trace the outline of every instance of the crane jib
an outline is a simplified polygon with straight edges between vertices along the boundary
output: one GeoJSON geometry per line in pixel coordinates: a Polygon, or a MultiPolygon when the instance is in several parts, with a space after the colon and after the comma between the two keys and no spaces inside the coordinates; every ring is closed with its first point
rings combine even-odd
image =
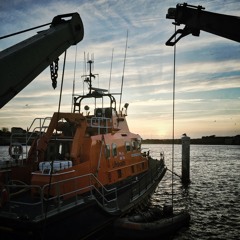
{"type": "Polygon", "coordinates": [[[46,30],[38,32],[37,34],[0,52],[0,58],[1,80],[4,83],[0,89],[0,108],[1,108],[23,89],[45,69],[53,62],[68,48],[72,45],[75,45],[83,39],[84,33],[84,29],[82,21],[78,13],[72,13],[70,14],[59,15],[53,18],[50,28],[46,30]]]}

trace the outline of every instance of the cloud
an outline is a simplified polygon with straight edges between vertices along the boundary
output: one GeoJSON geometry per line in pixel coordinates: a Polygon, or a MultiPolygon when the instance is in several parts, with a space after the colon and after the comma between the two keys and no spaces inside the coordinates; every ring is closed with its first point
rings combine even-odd
{"type": "MultiPolygon", "coordinates": [[[[111,83],[111,92],[119,92],[123,75],[123,70],[126,36],[128,30],[128,43],[123,90],[123,102],[130,102],[129,113],[129,124],[132,130],[143,134],[143,137],[151,135],[155,137],[171,136],[171,128],[173,79],[173,59],[174,48],[165,46],[165,42],[174,32],[173,22],[165,17],[168,7],[175,7],[178,1],[160,1],[156,0],[122,1],[113,0],[89,1],[85,0],[63,1],[40,1],[27,0],[23,1],[9,1],[0,5],[1,35],[51,22],[53,17],[59,14],[74,12],[79,12],[84,23],[85,33],[83,41],[67,50],[67,57],[62,102],[62,109],[67,112],[71,107],[73,81],[75,76],[76,93],[80,94],[83,90],[82,77],[84,73],[84,56],[94,54],[94,72],[99,74],[94,83],[99,87],[108,89],[110,76],[111,57],[113,52],[111,83]],[[75,56],[77,56],[76,69],[75,66],[75,56]]],[[[210,34],[201,32],[200,37],[187,36],[179,41],[176,50],[176,115],[178,123],[179,133],[185,132],[186,124],[191,131],[191,135],[198,136],[211,132],[207,124],[215,119],[225,119],[232,116],[239,121],[239,103],[240,93],[239,72],[240,49],[238,43],[210,34]],[[195,126],[201,126],[199,129],[195,126]]],[[[18,95],[0,110],[0,125],[9,127],[17,123],[24,127],[28,126],[33,117],[48,115],[57,110],[63,63],[63,56],[60,56],[58,87],[55,91],[51,86],[50,73],[48,68],[42,73],[18,95]]],[[[220,0],[206,1],[203,4],[207,11],[216,11],[221,13],[238,15],[240,8],[238,1],[224,2],[220,0]]],[[[5,39],[0,42],[0,50],[37,33],[31,32],[9,39],[5,39]]],[[[230,135],[236,131],[236,127],[231,128],[226,124],[226,128],[230,135]]],[[[215,134],[226,134],[218,126],[215,134]]],[[[197,6],[200,1],[194,0],[190,3],[197,6]]]]}

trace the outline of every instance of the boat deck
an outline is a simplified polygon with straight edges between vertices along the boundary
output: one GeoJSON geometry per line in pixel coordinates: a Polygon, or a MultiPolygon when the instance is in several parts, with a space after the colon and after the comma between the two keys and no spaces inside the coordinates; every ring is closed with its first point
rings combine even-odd
{"type": "MultiPolygon", "coordinates": [[[[51,229],[59,228],[58,224],[54,225],[57,220],[57,222],[64,217],[64,222],[68,217],[72,218],[74,214],[79,224],[86,230],[79,235],[83,236],[87,233],[94,232],[93,229],[109,224],[120,215],[122,215],[145,200],[151,195],[166,172],[166,168],[163,161],[150,161],[149,170],[136,178],[127,179],[114,186],[96,188],[94,184],[88,185],[89,191],[83,195],[76,194],[82,189],[77,189],[75,196],[68,199],[65,199],[60,195],[48,198],[42,194],[38,196],[31,194],[31,188],[35,188],[37,186],[19,185],[8,185],[9,189],[16,191],[10,195],[10,201],[0,210],[0,221],[6,223],[1,225],[11,229],[14,225],[14,231],[19,230],[28,229],[30,226],[34,228],[40,224],[41,226],[44,221],[52,222],[51,229]],[[93,226],[90,212],[96,219],[96,225],[93,226]],[[100,219],[101,224],[97,223],[97,219],[100,219]]],[[[88,176],[92,179],[97,180],[94,176],[90,175],[88,176]]]]}

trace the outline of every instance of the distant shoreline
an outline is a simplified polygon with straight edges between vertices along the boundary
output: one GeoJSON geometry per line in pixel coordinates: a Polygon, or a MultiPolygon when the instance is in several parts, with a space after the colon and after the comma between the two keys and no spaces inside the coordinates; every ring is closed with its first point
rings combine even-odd
{"type": "MultiPolygon", "coordinates": [[[[224,137],[218,137],[214,135],[212,136],[208,136],[200,138],[192,139],[190,139],[190,143],[193,144],[217,145],[240,145],[240,135],[235,136],[231,137],[230,136],[224,137]]],[[[176,144],[180,144],[182,143],[181,139],[173,139],[175,140],[169,139],[145,139],[141,142],[144,144],[172,144],[172,143],[176,144]]]]}
{"type": "MultiPolygon", "coordinates": [[[[210,136],[204,136],[201,138],[191,139],[190,142],[192,144],[197,144],[216,145],[240,145],[240,135],[220,137],[213,135],[210,136]]],[[[181,139],[174,139],[174,141],[172,139],[143,139],[142,142],[144,144],[173,144],[171,143],[177,144],[181,144],[181,139]]],[[[6,132],[0,131],[0,146],[10,146],[11,132],[6,132]]],[[[14,135],[13,140],[13,142],[17,142],[23,144],[25,144],[26,138],[26,131],[21,131],[14,135]]],[[[30,138],[29,146],[30,145],[32,141],[36,136],[36,132],[35,134],[31,133],[28,133],[28,136],[32,136],[30,138]]]]}

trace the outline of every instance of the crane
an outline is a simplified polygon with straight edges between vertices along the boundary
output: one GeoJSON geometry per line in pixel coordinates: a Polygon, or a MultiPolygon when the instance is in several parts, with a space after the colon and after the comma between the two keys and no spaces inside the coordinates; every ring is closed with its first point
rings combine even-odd
{"type": "Polygon", "coordinates": [[[200,30],[226,38],[240,43],[240,17],[222,14],[204,11],[205,8],[201,6],[195,6],[184,3],[182,4],[177,4],[175,8],[169,8],[166,17],[168,19],[173,19],[176,21],[172,24],[179,26],[180,24],[184,24],[186,26],[182,29],[178,29],[169,39],[166,43],[167,46],[174,46],[181,38],[190,34],[194,36],[200,36],[200,30]]]}
{"type": "Polygon", "coordinates": [[[75,45],[83,39],[84,33],[84,29],[82,21],[79,14],[75,12],[76,13],[72,13],[55,16],[52,21],[49,29],[39,32],[35,35],[2,51],[0,53],[1,84],[0,93],[0,108],[1,108],[23,89],[33,80],[46,68],[54,62],[56,63],[59,56],[68,48],[72,45],[75,45]]]}

